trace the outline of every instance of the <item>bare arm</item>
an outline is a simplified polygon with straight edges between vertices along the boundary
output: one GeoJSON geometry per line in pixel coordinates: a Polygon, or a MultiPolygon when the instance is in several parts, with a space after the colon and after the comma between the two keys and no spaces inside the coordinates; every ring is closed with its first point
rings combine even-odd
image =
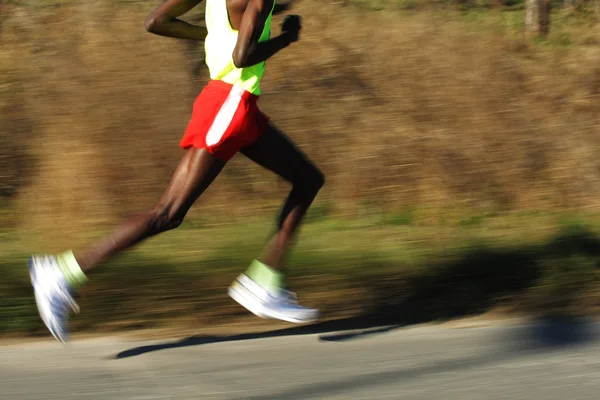
{"type": "Polygon", "coordinates": [[[242,68],[252,66],[264,61],[292,43],[298,40],[299,22],[297,28],[290,31],[286,30],[279,36],[263,42],[258,42],[261,35],[272,4],[270,1],[260,0],[249,0],[240,25],[237,43],[233,53],[233,57],[234,65],[238,68],[242,68]]]}
{"type": "Polygon", "coordinates": [[[204,40],[208,33],[206,28],[190,24],[177,18],[190,10],[200,3],[203,0],[167,0],[151,12],[147,17],[145,21],[145,27],[147,31],[158,35],[176,38],[195,40],[204,40]]]}

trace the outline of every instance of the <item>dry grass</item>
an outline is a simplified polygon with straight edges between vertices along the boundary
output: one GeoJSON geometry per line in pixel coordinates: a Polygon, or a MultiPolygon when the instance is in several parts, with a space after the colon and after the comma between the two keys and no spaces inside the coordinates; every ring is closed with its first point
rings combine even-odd
{"type": "MultiPolygon", "coordinates": [[[[478,13],[475,19],[453,11],[424,11],[406,17],[393,12],[363,12],[356,8],[303,1],[292,9],[306,18],[302,41],[270,62],[261,106],[325,169],[329,182],[318,202],[348,216],[365,209],[376,212],[410,208],[441,209],[448,206],[489,211],[598,207],[600,109],[600,43],[596,32],[578,23],[557,22],[555,38],[545,43],[531,43],[520,39],[507,13],[478,13]]],[[[206,81],[201,46],[149,35],[143,30],[143,17],[153,5],[146,2],[111,5],[95,2],[85,5],[67,4],[58,8],[6,5],[2,31],[3,114],[2,194],[16,198],[16,210],[31,217],[37,227],[47,227],[63,220],[75,233],[103,225],[150,205],[163,189],[180,155],[177,143],[188,120],[193,99],[206,81]]],[[[285,187],[241,157],[235,159],[203,200],[203,209],[217,215],[231,211],[248,214],[248,204],[257,209],[277,206],[285,187]]]]}

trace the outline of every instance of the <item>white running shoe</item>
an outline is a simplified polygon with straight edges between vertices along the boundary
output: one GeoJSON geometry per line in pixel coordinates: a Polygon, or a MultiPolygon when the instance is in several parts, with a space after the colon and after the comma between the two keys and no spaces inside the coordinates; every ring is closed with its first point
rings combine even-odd
{"type": "Polygon", "coordinates": [[[267,290],[261,286],[244,274],[241,274],[230,287],[228,293],[230,297],[251,312],[261,318],[269,318],[281,320],[294,323],[307,323],[316,321],[319,315],[318,310],[305,307],[299,305],[295,294],[286,290],[281,290],[274,293],[267,290]]]}
{"type": "Polygon", "coordinates": [[[78,313],[79,308],[72,295],[72,289],[65,279],[64,275],[58,266],[57,258],[52,255],[41,255],[39,256],[32,256],[28,259],[30,276],[40,317],[54,337],[60,342],[66,342],[68,339],[68,334],[67,325],[70,311],[78,313]]]}

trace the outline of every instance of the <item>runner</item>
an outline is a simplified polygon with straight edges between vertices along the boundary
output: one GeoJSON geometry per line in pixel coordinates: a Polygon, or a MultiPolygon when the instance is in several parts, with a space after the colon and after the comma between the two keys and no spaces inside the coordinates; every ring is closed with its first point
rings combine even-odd
{"type": "Polygon", "coordinates": [[[199,4],[203,0],[168,0],[150,13],[145,22],[146,29],[151,33],[169,37],[205,41],[206,63],[210,72],[210,80],[194,102],[191,118],[180,144],[184,154],[165,191],[154,207],[123,222],[111,234],[81,251],[34,255],[29,260],[29,268],[36,301],[41,318],[55,338],[62,343],[68,340],[68,320],[71,312],[79,312],[79,308],[72,295],[87,282],[89,273],[103,262],[150,237],[178,227],[191,206],[216,178],[229,160],[239,152],[254,162],[286,179],[292,187],[279,216],[276,233],[264,248],[263,255],[252,261],[246,271],[235,279],[228,291],[230,297],[259,317],[277,319],[295,323],[312,322],[318,318],[318,310],[299,306],[294,294],[285,290],[280,267],[304,215],[324,183],[324,175],[294,144],[289,138],[271,124],[268,117],[259,110],[257,103],[261,93],[260,86],[266,60],[298,40],[301,27],[300,16],[287,16],[282,25],[281,34],[271,38],[271,22],[275,0],[206,0],[206,28],[189,24],[177,18],[199,4]]]}

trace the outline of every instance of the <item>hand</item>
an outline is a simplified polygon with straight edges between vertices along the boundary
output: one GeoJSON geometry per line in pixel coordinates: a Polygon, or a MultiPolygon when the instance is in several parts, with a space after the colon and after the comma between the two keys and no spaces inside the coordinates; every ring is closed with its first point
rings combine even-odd
{"type": "Polygon", "coordinates": [[[291,42],[295,42],[299,40],[299,33],[302,28],[301,23],[301,17],[298,15],[287,15],[282,24],[282,32],[288,36],[291,42]]]}

